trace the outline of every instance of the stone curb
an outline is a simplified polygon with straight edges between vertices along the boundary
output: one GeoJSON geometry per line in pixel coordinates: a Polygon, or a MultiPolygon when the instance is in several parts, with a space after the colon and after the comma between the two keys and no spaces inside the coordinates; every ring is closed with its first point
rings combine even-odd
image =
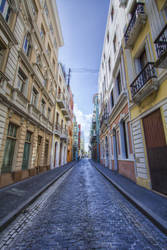
{"type": "Polygon", "coordinates": [[[151,222],[155,224],[163,233],[167,234],[167,222],[163,221],[163,219],[161,218],[153,212],[142,203],[138,200],[136,199],[121,187],[121,186],[111,179],[96,166],[96,162],[95,164],[92,160],[91,163],[106,179],[119,191],[138,209],[147,217],[151,220],[151,222]]]}
{"type": "Polygon", "coordinates": [[[69,168],[65,170],[56,177],[51,181],[39,190],[32,196],[26,201],[21,204],[21,205],[2,220],[1,219],[0,226],[0,232],[4,230],[20,213],[28,206],[32,203],[45,191],[55,182],[60,178],[76,164],[77,162],[75,161],[69,168]]]}

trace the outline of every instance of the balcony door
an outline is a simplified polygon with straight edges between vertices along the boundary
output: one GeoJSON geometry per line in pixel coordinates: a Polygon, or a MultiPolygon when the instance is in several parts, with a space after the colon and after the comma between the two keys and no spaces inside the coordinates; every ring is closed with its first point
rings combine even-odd
{"type": "Polygon", "coordinates": [[[152,189],[157,191],[161,193],[167,194],[167,147],[164,130],[161,115],[160,109],[159,109],[147,116],[143,119],[143,124],[146,143],[150,172],[152,187],[152,189]]]}
{"type": "Polygon", "coordinates": [[[146,50],[144,48],[144,50],[141,54],[139,58],[139,59],[141,70],[144,68],[148,61],[147,58],[146,50]]]}

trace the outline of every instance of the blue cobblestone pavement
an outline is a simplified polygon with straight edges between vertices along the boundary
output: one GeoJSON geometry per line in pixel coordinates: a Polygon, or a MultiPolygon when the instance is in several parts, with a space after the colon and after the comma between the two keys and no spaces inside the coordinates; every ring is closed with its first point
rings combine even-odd
{"type": "Polygon", "coordinates": [[[130,203],[92,166],[87,159],[80,161],[52,194],[48,199],[46,204],[37,215],[28,221],[22,230],[16,230],[12,242],[6,249],[28,249],[71,250],[112,249],[116,250],[131,249],[146,249],[167,249],[167,237],[161,232],[142,214],[130,203]]]}

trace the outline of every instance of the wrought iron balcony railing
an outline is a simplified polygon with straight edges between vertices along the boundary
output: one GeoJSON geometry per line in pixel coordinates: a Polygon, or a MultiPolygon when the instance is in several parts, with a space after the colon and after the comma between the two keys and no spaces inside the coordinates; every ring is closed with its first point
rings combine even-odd
{"type": "Polygon", "coordinates": [[[150,79],[157,78],[156,69],[155,71],[154,63],[150,62],[148,62],[143,69],[137,76],[130,86],[131,88],[132,98],[137,94],[139,90],[143,88],[144,86],[150,79]]]}
{"type": "Polygon", "coordinates": [[[166,51],[167,53],[167,23],[160,33],[156,39],[154,43],[155,43],[156,50],[158,58],[159,59],[166,51]]]}
{"type": "Polygon", "coordinates": [[[135,10],[132,16],[128,26],[125,33],[124,38],[125,36],[125,43],[127,43],[129,39],[131,32],[133,29],[135,25],[138,15],[145,14],[144,7],[144,3],[137,3],[136,9],[135,10]]]}

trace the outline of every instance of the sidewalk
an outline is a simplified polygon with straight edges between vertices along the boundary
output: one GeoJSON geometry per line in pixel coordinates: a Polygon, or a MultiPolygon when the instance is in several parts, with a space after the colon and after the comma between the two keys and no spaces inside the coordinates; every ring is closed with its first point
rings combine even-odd
{"type": "Polygon", "coordinates": [[[105,167],[100,164],[90,160],[91,164],[106,178],[131,202],[142,212],[155,224],[165,233],[167,233],[167,198],[161,196],[136,184],[129,179],[121,175],[116,172],[109,169],[105,167]]]}
{"type": "Polygon", "coordinates": [[[0,231],[2,231],[20,212],[22,210],[28,205],[32,202],[43,192],[58,179],[76,164],[76,161],[74,161],[69,163],[64,166],[53,169],[32,177],[6,187],[0,189],[0,231]]]}

